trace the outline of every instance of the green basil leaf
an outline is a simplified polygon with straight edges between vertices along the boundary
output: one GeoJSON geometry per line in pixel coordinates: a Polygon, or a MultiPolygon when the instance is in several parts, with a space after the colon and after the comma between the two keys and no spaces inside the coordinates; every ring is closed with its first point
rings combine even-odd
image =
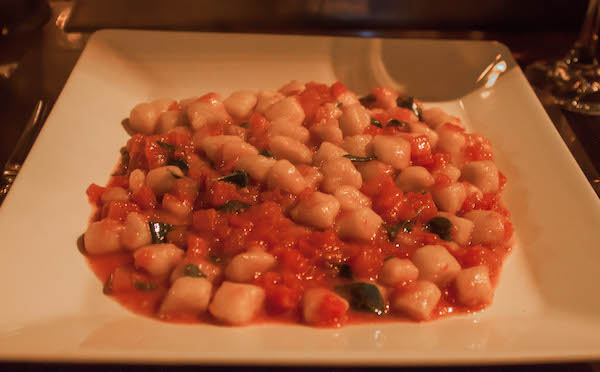
{"type": "Polygon", "coordinates": [[[184,172],[188,170],[190,168],[189,167],[186,161],[181,159],[176,159],[170,158],[168,161],[167,165],[175,166],[182,170],[184,172]]]}
{"type": "Polygon", "coordinates": [[[412,96],[407,96],[409,97],[398,97],[396,101],[398,107],[400,107],[405,108],[410,110],[417,116],[420,121],[422,121],[422,111],[420,107],[419,107],[412,96]]]}
{"type": "Polygon", "coordinates": [[[338,294],[346,299],[349,303],[351,308],[358,311],[371,312],[381,316],[385,311],[385,302],[378,288],[372,284],[361,282],[354,283],[343,285],[336,287],[335,290],[338,294]]]}
{"type": "Polygon", "coordinates": [[[366,106],[371,104],[375,102],[376,101],[376,97],[372,94],[369,94],[365,96],[358,99],[361,105],[366,106]]]}
{"type": "Polygon", "coordinates": [[[141,291],[146,291],[144,292],[152,291],[156,289],[157,289],[157,285],[155,283],[149,282],[143,282],[135,281],[134,284],[135,288],[141,291]]]}
{"type": "Polygon", "coordinates": [[[181,176],[180,176],[177,174],[169,170],[169,172],[175,179],[179,179],[183,177],[181,176]]]}
{"type": "Polygon", "coordinates": [[[175,151],[176,150],[176,146],[160,141],[155,142],[161,147],[165,149],[171,153],[175,151]]]}
{"type": "Polygon", "coordinates": [[[216,208],[217,211],[225,213],[232,212],[237,212],[244,211],[250,207],[252,205],[236,200],[231,200],[216,208]]]}
{"type": "Polygon", "coordinates": [[[185,266],[183,271],[183,275],[186,276],[197,278],[206,278],[206,275],[201,271],[197,265],[190,263],[185,266]]]}
{"type": "Polygon", "coordinates": [[[274,158],[274,155],[267,149],[260,151],[259,154],[259,155],[270,158],[274,158]]]}
{"type": "Polygon", "coordinates": [[[247,128],[249,124],[248,122],[243,122],[238,125],[243,128],[247,128]]]}
{"type": "Polygon", "coordinates": [[[218,178],[217,181],[221,181],[231,183],[237,185],[237,186],[242,188],[247,187],[249,180],[248,174],[244,172],[238,171],[233,171],[231,174],[218,178]]]}
{"type": "Polygon", "coordinates": [[[341,102],[339,102],[334,106],[338,107],[338,108],[343,106],[343,103],[341,102]]]}
{"type": "Polygon", "coordinates": [[[442,240],[449,241],[451,240],[451,234],[453,229],[453,225],[450,220],[444,217],[434,217],[427,223],[426,229],[430,232],[439,236],[442,240]]]}
{"type": "Polygon", "coordinates": [[[351,155],[343,155],[343,157],[348,159],[352,161],[353,162],[366,162],[374,160],[376,160],[376,157],[362,157],[351,155]]]}
{"type": "Polygon", "coordinates": [[[382,126],[381,122],[373,118],[371,118],[370,124],[379,128],[382,128],[382,126]]]}
{"type": "Polygon", "coordinates": [[[151,221],[149,224],[150,231],[152,239],[152,244],[157,244],[166,243],[167,233],[171,230],[173,226],[167,223],[159,222],[155,222],[151,221]]]}
{"type": "Polygon", "coordinates": [[[341,264],[340,263],[337,267],[338,271],[340,277],[349,279],[353,279],[354,278],[352,270],[349,264],[345,263],[341,264]]]}
{"type": "Polygon", "coordinates": [[[385,125],[388,126],[394,126],[398,127],[402,130],[407,131],[409,130],[409,124],[403,121],[401,121],[397,119],[392,119],[385,125]]]}
{"type": "Polygon", "coordinates": [[[388,238],[391,242],[395,241],[396,238],[399,232],[412,232],[413,225],[411,221],[409,220],[407,221],[401,221],[393,225],[382,224],[382,226],[386,229],[388,234],[388,238]]]}

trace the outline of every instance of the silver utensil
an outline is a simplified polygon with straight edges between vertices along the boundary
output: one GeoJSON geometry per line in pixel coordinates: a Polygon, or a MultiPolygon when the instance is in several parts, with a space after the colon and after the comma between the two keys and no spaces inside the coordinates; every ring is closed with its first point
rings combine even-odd
{"type": "Polygon", "coordinates": [[[49,105],[45,100],[39,100],[36,104],[32,113],[23,131],[18,140],[16,145],[6,163],[0,178],[0,206],[1,206],[23,164],[36,137],[44,123],[49,105]]]}

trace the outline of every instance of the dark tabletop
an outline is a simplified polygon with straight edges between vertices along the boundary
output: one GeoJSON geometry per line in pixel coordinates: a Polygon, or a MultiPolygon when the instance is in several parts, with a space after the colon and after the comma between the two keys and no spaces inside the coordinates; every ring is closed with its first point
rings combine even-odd
{"type": "MultiPolygon", "coordinates": [[[[182,24],[171,18],[164,18],[162,23],[151,17],[137,17],[132,21],[135,28],[204,30],[221,31],[340,35],[359,35],[367,29],[373,37],[406,37],[499,40],[508,46],[523,69],[536,59],[557,58],[567,53],[577,36],[577,26],[585,9],[586,1],[546,1],[543,20],[536,29],[527,29],[528,20],[526,16],[515,16],[514,12],[483,7],[488,18],[479,18],[475,28],[469,29],[474,20],[466,16],[451,24],[443,23],[439,15],[434,15],[429,25],[436,28],[416,30],[417,21],[409,19],[399,28],[385,12],[386,0],[366,10],[380,18],[367,17],[364,9],[356,6],[370,1],[307,1],[308,6],[292,0],[287,0],[288,7],[269,3],[277,8],[279,21],[268,23],[264,14],[255,11],[258,2],[237,3],[243,10],[223,18],[222,13],[232,9],[215,6],[217,15],[203,14],[201,19],[192,17],[182,24]],[[509,17],[508,22],[501,22],[501,16],[509,17]],[[248,17],[255,17],[254,22],[250,22],[248,17]]],[[[11,31],[0,37],[0,166],[4,165],[38,102],[44,101],[50,109],[61,91],[86,42],[90,32],[105,27],[127,27],[128,18],[121,15],[128,9],[119,9],[117,17],[111,17],[111,12],[105,9],[104,13],[97,8],[99,1],[82,0],[74,11],[72,1],[49,1],[23,0],[21,7],[30,6],[28,14],[23,8],[20,22],[8,23],[0,17],[0,25],[11,31]],[[69,33],[64,31],[67,20],[69,33]]],[[[595,190],[600,196],[600,118],[567,112],[547,104],[546,109],[554,124],[595,190]]],[[[240,368],[101,365],[14,363],[0,363],[0,371],[21,370],[37,371],[46,370],[74,371],[84,369],[88,371],[176,371],[207,370],[246,371],[257,369],[249,367],[240,368]]],[[[600,371],[593,363],[498,367],[434,368],[418,369],[423,371],[444,370],[460,371],[503,370],[544,371],[600,371]]],[[[315,371],[364,370],[357,368],[314,368],[315,371]]],[[[463,9],[475,2],[462,0],[455,3],[463,9]]],[[[123,7],[124,1],[106,0],[105,3],[123,7]]],[[[404,0],[402,4],[418,9],[417,2],[404,0]]],[[[511,5],[526,4],[526,0],[504,2],[511,5]]],[[[159,6],[161,1],[143,1],[147,4],[159,6]]],[[[12,1],[0,0],[0,8],[7,3],[12,1]]],[[[129,0],[129,6],[134,3],[141,1],[129,0]]],[[[187,0],[178,0],[179,5],[187,0]]],[[[279,370],[270,366],[268,370],[279,370]]]]}

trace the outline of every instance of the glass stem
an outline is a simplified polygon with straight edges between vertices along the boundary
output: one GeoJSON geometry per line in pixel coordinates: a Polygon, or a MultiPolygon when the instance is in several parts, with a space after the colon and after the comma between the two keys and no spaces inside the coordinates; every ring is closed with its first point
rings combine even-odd
{"type": "Polygon", "coordinates": [[[584,21],[578,38],[571,53],[572,55],[571,61],[574,63],[589,64],[597,64],[596,52],[598,41],[598,33],[600,25],[600,4],[599,0],[589,0],[589,2],[584,21]]]}

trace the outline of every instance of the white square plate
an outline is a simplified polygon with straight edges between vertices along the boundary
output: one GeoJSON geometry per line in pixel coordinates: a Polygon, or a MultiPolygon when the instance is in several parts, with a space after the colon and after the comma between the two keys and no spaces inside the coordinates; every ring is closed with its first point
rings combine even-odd
{"type": "Polygon", "coordinates": [[[591,359],[600,358],[600,299],[598,295],[600,203],[553,126],[506,47],[494,42],[440,41],[124,31],[101,31],[91,37],[0,212],[0,294],[0,359],[185,363],[248,363],[369,365],[497,363],[591,359]],[[118,160],[119,150],[128,138],[120,123],[136,103],[160,97],[183,98],[215,90],[225,95],[237,89],[275,88],[292,79],[330,83],[339,80],[362,95],[372,86],[392,85],[428,102],[441,101],[441,106],[464,119],[470,128],[487,136],[495,146],[499,168],[509,177],[505,199],[517,230],[517,244],[507,260],[493,306],[481,313],[426,323],[392,323],[350,326],[340,329],[317,329],[300,326],[264,325],[236,328],[202,325],[171,325],[134,315],[101,293],[101,284],[77,249],[76,240],[85,230],[91,211],[84,192],[91,182],[104,183],[118,160]]]}

